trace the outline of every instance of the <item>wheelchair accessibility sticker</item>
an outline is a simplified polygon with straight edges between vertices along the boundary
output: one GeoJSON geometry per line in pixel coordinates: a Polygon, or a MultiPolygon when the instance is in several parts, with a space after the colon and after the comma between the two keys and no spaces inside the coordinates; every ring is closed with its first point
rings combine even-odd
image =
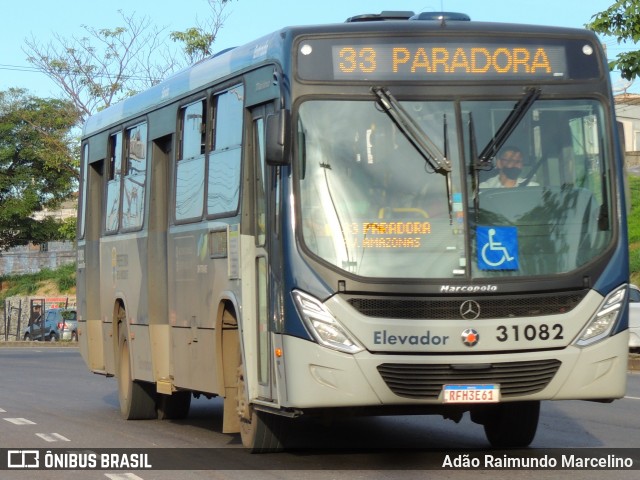
{"type": "Polygon", "coordinates": [[[478,261],[478,267],[482,270],[516,270],[519,269],[517,227],[488,227],[478,226],[476,230],[478,261]]]}

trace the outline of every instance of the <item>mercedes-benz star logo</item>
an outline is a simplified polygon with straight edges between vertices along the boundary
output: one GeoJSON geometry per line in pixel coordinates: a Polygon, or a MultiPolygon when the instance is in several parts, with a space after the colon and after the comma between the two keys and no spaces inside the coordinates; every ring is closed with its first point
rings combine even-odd
{"type": "Polygon", "coordinates": [[[466,320],[474,320],[479,318],[481,309],[480,310],[480,306],[477,301],[471,300],[466,300],[461,304],[460,309],[460,313],[462,318],[466,320]]]}
{"type": "Polygon", "coordinates": [[[475,330],[470,328],[464,330],[461,335],[461,337],[463,344],[469,347],[473,347],[478,343],[480,338],[479,333],[475,330]]]}

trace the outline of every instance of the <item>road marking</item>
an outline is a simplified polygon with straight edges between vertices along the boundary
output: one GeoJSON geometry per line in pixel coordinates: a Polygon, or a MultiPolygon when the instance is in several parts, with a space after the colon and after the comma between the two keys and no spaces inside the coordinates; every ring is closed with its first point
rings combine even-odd
{"type": "Polygon", "coordinates": [[[0,409],[0,413],[6,413],[6,410],[5,410],[1,408],[0,409]]]}
{"type": "Polygon", "coordinates": [[[35,425],[36,423],[24,418],[4,418],[4,420],[5,420],[16,425],[35,425]]]}
{"type": "Polygon", "coordinates": [[[125,473],[123,474],[105,474],[106,477],[112,480],[143,480],[142,478],[132,473],[125,473]]]}
{"type": "Polygon", "coordinates": [[[624,397],[625,399],[640,400],[640,397],[627,396],[624,397]]]}
{"type": "Polygon", "coordinates": [[[48,442],[65,441],[70,441],[69,439],[57,433],[46,434],[44,433],[36,433],[36,437],[37,436],[48,442]]]}

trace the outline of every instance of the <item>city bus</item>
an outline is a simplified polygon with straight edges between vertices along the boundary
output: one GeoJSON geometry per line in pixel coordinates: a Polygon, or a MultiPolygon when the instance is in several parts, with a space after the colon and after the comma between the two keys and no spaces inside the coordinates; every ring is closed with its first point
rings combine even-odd
{"type": "Polygon", "coordinates": [[[483,427],[489,445],[500,448],[529,446],[536,435],[541,401],[575,399],[608,403],[624,396],[626,385],[629,273],[622,155],[617,133],[607,62],[597,36],[583,29],[475,22],[464,15],[389,11],[355,16],[340,24],[287,27],[243,46],[221,52],[89,118],[83,129],[78,234],[77,289],[80,351],[91,372],[117,378],[121,415],[126,419],[185,418],[193,397],[222,398],[222,433],[239,434],[244,447],[255,453],[287,448],[287,430],[306,416],[433,414],[459,422],[465,415],[483,427]]]}

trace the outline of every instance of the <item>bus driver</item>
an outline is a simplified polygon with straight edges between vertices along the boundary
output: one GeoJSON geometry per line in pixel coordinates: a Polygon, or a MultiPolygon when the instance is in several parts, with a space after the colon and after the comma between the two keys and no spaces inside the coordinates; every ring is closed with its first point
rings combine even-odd
{"type": "MultiPolygon", "coordinates": [[[[479,188],[511,188],[523,184],[527,179],[520,176],[523,168],[524,159],[522,152],[518,147],[512,146],[508,146],[503,148],[496,162],[496,166],[498,169],[498,174],[481,183],[479,188]]],[[[537,186],[536,182],[530,181],[524,185],[537,186]]]]}

